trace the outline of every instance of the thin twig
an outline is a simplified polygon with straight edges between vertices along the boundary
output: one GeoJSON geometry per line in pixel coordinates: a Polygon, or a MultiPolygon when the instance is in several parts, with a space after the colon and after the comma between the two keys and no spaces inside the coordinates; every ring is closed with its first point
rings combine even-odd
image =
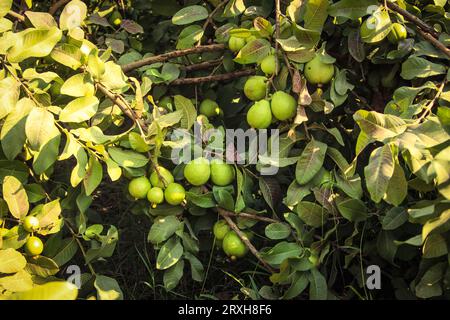
{"type": "Polygon", "coordinates": [[[404,17],[406,19],[420,28],[429,33],[435,38],[439,38],[439,33],[435,31],[432,27],[416,16],[407,11],[403,9],[393,2],[387,1],[386,6],[390,9],[398,13],[404,17]]]}
{"type": "Polygon", "coordinates": [[[222,59],[217,59],[215,60],[207,61],[195,64],[184,66],[181,68],[183,69],[187,72],[189,72],[207,69],[214,67],[221,64],[222,63],[222,59]]]}
{"type": "Polygon", "coordinates": [[[272,218],[261,216],[254,214],[242,212],[240,213],[227,212],[229,211],[222,210],[222,215],[226,215],[232,217],[238,217],[243,218],[260,221],[270,223],[278,223],[281,221],[272,218]]]}
{"type": "Polygon", "coordinates": [[[25,20],[25,16],[22,15],[13,11],[9,11],[8,14],[9,15],[22,22],[26,21],[25,20]]]}
{"type": "Polygon", "coordinates": [[[442,52],[447,56],[450,58],[450,49],[446,47],[443,43],[438,40],[429,33],[419,28],[417,28],[418,33],[426,40],[431,43],[431,44],[442,52]]]}
{"type": "MultiPolygon", "coordinates": [[[[202,28],[204,32],[205,32],[208,26],[212,21],[214,16],[220,8],[224,6],[230,0],[224,0],[216,6],[208,16],[202,28]]],[[[197,47],[201,45],[201,41],[202,39],[200,38],[197,43],[197,47]]]]}
{"type": "Polygon", "coordinates": [[[439,87],[436,94],[432,100],[431,100],[425,108],[422,114],[418,119],[417,117],[416,123],[418,123],[426,117],[431,111],[436,101],[440,96],[441,95],[446,82],[445,80],[444,80],[439,87]]]}
{"type": "Polygon", "coordinates": [[[252,244],[247,237],[238,227],[233,221],[228,214],[227,214],[223,212],[228,212],[222,208],[218,208],[218,212],[225,220],[232,230],[236,232],[236,233],[242,241],[247,247],[250,251],[261,263],[264,267],[272,273],[276,273],[276,270],[270,266],[267,262],[263,260],[259,252],[252,244]]]}
{"type": "Polygon", "coordinates": [[[163,62],[173,58],[175,58],[191,54],[207,52],[220,51],[226,47],[222,44],[213,44],[211,45],[206,45],[182,50],[178,50],[169,52],[159,55],[150,57],[137,61],[127,64],[122,66],[122,71],[126,73],[141,67],[144,66],[159,62],[163,62]]]}
{"type": "Polygon", "coordinates": [[[220,81],[225,81],[241,77],[243,77],[255,74],[255,70],[253,69],[245,69],[247,70],[242,70],[223,74],[207,76],[202,77],[190,78],[183,78],[175,80],[174,81],[169,84],[171,85],[177,85],[196,84],[205,82],[220,81]]]}

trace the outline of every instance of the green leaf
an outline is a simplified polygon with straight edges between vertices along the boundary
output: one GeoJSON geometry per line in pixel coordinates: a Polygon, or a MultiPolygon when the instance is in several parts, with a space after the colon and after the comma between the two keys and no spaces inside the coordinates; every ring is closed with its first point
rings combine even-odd
{"type": "Polygon", "coordinates": [[[54,47],[60,40],[62,36],[61,30],[56,27],[52,27],[48,29],[39,29],[29,28],[19,33],[22,40],[13,45],[13,47],[8,52],[8,61],[14,63],[19,63],[31,57],[44,57],[50,54],[54,47]]]}
{"type": "Polygon", "coordinates": [[[183,254],[183,247],[177,237],[172,237],[162,246],[158,254],[156,264],[156,268],[159,270],[165,270],[177,263],[183,254]]]}
{"type": "Polygon", "coordinates": [[[52,114],[43,108],[36,107],[31,110],[28,116],[25,127],[26,136],[33,150],[39,150],[48,143],[50,139],[54,137],[59,130],[56,127],[54,123],[54,118],[52,114]]]}
{"type": "Polygon", "coordinates": [[[195,44],[203,37],[204,31],[201,26],[197,25],[192,25],[183,29],[180,34],[177,41],[176,48],[177,49],[186,49],[191,47],[195,44]]]}
{"type": "Polygon", "coordinates": [[[388,203],[394,206],[399,206],[407,196],[408,189],[408,185],[403,169],[397,161],[395,165],[393,174],[389,182],[386,192],[384,196],[384,200],[388,203]]]}
{"type": "Polygon", "coordinates": [[[21,253],[11,248],[4,250],[0,250],[0,273],[5,273],[7,274],[19,272],[19,271],[24,269],[26,265],[26,260],[21,253]]]}
{"type": "Polygon", "coordinates": [[[302,220],[304,222],[308,225],[316,228],[321,226],[327,221],[328,211],[321,206],[315,203],[303,201],[297,205],[296,210],[297,213],[302,220]]]}
{"type": "Polygon", "coordinates": [[[256,39],[246,44],[243,48],[242,48],[234,59],[235,62],[241,64],[251,64],[260,62],[264,58],[269,55],[271,47],[270,43],[265,39],[256,39]]]}
{"type": "Polygon", "coordinates": [[[208,16],[208,12],[206,8],[202,6],[197,5],[193,5],[184,8],[178,11],[172,18],[172,23],[176,25],[184,25],[189,24],[193,22],[200,21],[206,19],[208,16]]]}
{"type": "Polygon", "coordinates": [[[78,295],[78,288],[73,284],[68,282],[61,281],[57,282],[49,282],[42,285],[35,286],[34,288],[28,291],[11,295],[8,299],[15,300],[75,300],[78,295]]]}
{"type": "Polygon", "coordinates": [[[99,102],[98,98],[94,96],[87,96],[72,100],[61,112],[59,116],[60,121],[64,122],[68,122],[79,123],[88,120],[96,114],[98,108],[99,102]]]}
{"type": "Polygon", "coordinates": [[[329,0],[308,0],[306,4],[303,18],[304,20],[304,27],[307,29],[313,30],[321,32],[328,15],[327,11],[329,4],[329,0]]]}
{"type": "Polygon", "coordinates": [[[101,275],[96,275],[94,285],[97,291],[97,295],[99,300],[123,300],[123,294],[121,289],[118,283],[115,279],[105,276],[101,275]]]}
{"type": "Polygon", "coordinates": [[[360,127],[362,131],[366,133],[369,137],[377,140],[382,141],[386,139],[394,137],[402,133],[406,130],[407,126],[406,122],[402,119],[398,117],[392,115],[382,114],[374,111],[360,110],[353,115],[354,119],[360,127]]]}
{"type": "Polygon", "coordinates": [[[289,258],[299,257],[303,251],[301,247],[296,244],[283,241],[284,242],[280,242],[273,247],[266,251],[261,253],[262,258],[268,263],[272,265],[279,265],[285,260],[289,258]]]}
{"type": "Polygon", "coordinates": [[[283,223],[279,222],[281,223],[272,223],[266,226],[265,231],[265,235],[270,239],[275,240],[284,239],[288,237],[291,233],[291,229],[287,224],[283,223]]]}
{"type": "Polygon", "coordinates": [[[57,199],[43,205],[40,211],[36,216],[39,220],[40,224],[40,228],[38,231],[39,234],[44,235],[52,234],[58,232],[60,228],[62,220],[61,215],[62,210],[60,201],[57,199]]]}
{"type": "Polygon", "coordinates": [[[447,263],[442,262],[434,265],[429,268],[418,283],[415,288],[415,292],[418,298],[427,299],[434,297],[442,296],[443,291],[441,283],[441,280],[444,274],[444,271],[447,267],[447,263]]]}
{"type": "Polygon", "coordinates": [[[378,10],[371,15],[366,21],[371,21],[367,25],[368,32],[366,36],[362,38],[364,42],[369,43],[376,43],[383,40],[390,33],[392,24],[389,14],[386,10],[378,10]]]}
{"type": "Polygon", "coordinates": [[[324,161],[327,148],[327,145],[323,143],[313,139],[307,144],[300,157],[297,163],[295,173],[296,179],[299,184],[305,184],[311,180],[319,171],[322,166],[324,161]]]}
{"type": "Polygon", "coordinates": [[[174,98],[174,102],[176,110],[178,110],[182,112],[181,124],[181,127],[188,130],[192,127],[195,122],[197,116],[197,112],[191,100],[180,95],[175,95],[174,98]]]}
{"type": "Polygon", "coordinates": [[[342,17],[354,20],[369,14],[368,7],[373,6],[378,4],[377,0],[341,0],[331,5],[328,10],[329,15],[336,17],[342,17]]]}
{"type": "Polygon", "coordinates": [[[183,276],[184,272],[184,260],[179,260],[177,263],[165,271],[163,277],[164,287],[169,291],[173,290],[176,287],[183,276]]]}
{"type": "Polygon", "coordinates": [[[130,150],[126,150],[115,147],[110,147],[112,148],[108,148],[108,152],[113,160],[119,165],[123,167],[135,168],[139,168],[144,166],[148,163],[149,159],[143,155],[130,150]]]}
{"type": "Polygon", "coordinates": [[[166,240],[170,237],[182,226],[182,222],[179,221],[177,217],[173,216],[169,216],[165,217],[159,217],[155,219],[153,224],[149,232],[147,240],[152,243],[155,244],[161,243],[166,240]]]}
{"type": "Polygon", "coordinates": [[[35,203],[45,198],[46,196],[45,191],[42,185],[35,183],[37,184],[28,184],[24,186],[25,189],[27,193],[29,203],[35,203]]]}
{"type": "Polygon", "coordinates": [[[30,274],[23,270],[21,270],[13,275],[0,278],[0,287],[1,287],[6,290],[12,292],[21,292],[31,290],[33,287],[33,282],[30,274]]]}
{"type": "Polygon", "coordinates": [[[65,81],[60,90],[61,94],[68,95],[74,97],[79,97],[92,96],[95,91],[94,86],[91,79],[89,75],[83,74],[76,74],[65,81]]]}
{"type": "Polygon", "coordinates": [[[426,239],[428,236],[430,234],[438,228],[442,226],[447,223],[450,219],[450,209],[448,209],[441,213],[440,216],[434,219],[430,220],[426,222],[422,229],[422,239],[426,239]]]}
{"type": "Polygon", "coordinates": [[[312,269],[309,274],[309,278],[310,286],[309,292],[310,300],[326,300],[327,298],[328,288],[326,280],[324,276],[316,269],[312,269]]]}
{"type": "Polygon", "coordinates": [[[78,250],[78,245],[75,239],[73,238],[67,238],[62,241],[62,245],[58,248],[58,252],[52,257],[52,260],[60,267],[61,267],[67,263],[74,257],[78,250]]]}
{"type": "Polygon", "coordinates": [[[446,69],[443,65],[432,62],[420,57],[410,56],[402,65],[402,70],[400,75],[403,79],[410,80],[416,78],[425,78],[446,73],[446,69]]]}
{"type": "Polygon", "coordinates": [[[407,221],[408,221],[408,214],[406,210],[404,208],[400,207],[396,207],[390,209],[383,218],[382,221],[382,226],[383,230],[394,230],[401,226],[407,221]]]}
{"type": "Polygon", "coordinates": [[[98,186],[102,181],[103,175],[103,170],[102,166],[98,160],[94,156],[90,156],[87,169],[86,174],[83,179],[83,183],[86,194],[87,195],[91,195],[93,192],[98,186]]]}
{"type": "Polygon", "coordinates": [[[2,102],[0,105],[0,119],[2,119],[10,113],[16,106],[17,101],[19,100],[20,90],[20,83],[15,80],[14,78],[10,77],[6,77],[0,81],[0,95],[2,98],[2,102]]]}
{"type": "Polygon", "coordinates": [[[364,168],[364,172],[366,180],[366,186],[368,190],[373,201],[377,203],[381,200],[386,192],[391,178],[394,172],[395,165],[393,156],[391,148],[389,145],[385,145],[376,149],[371,153],[368,165],[364,168]]]}
{"type": "Polygon", "coordinates": [[[5,120],[1,129],[0,138],[3,151],[8,160],[12,160],[21,152],[25,143],[26,139],[25,129],[25,125],[27,117],[30,112],[35,106],[34,102],[30,99],[26,98],[22,98],[16,105],[15,108],[11,111],[5,120]]]}
{"type": "Polygon", "coordinates": [[[69,30],[81,26],[87,15],[87,7],[85,3],[79,0],[72,0],[65,6],[60,16],[59,20],[60,28],[63,30],[69,30]]]}
{"type": "Polygon", "coordinates": [[[36,257],[29,257],[27,263],[25,270],[31,274],[43,278],[47,278],[53,276],[59,272],[59,268],[55,261],[47,257],[41,255],[36,257]]]}
{"type": "Polygon", "coordinates": [[[245,0],[230,0],[225,7],[224,10],[223,16],[227,18],[234,17],[239,15],[245,11],[246,7],[244,1],[245,0]]]}
{"type": "Polygon", "coordinates": [[[189,261],[191,269],[191,275],[193,280],[199,282],[203,281],[204,275],[205,275],[204,271],[204,267],[199,259],[189,252],[185,252],[184,254],[186,259],[189,261]]]}
{"type": "Polygon", "coordinates": [[[57,62],[74,70],[76,70],[82,65],[81,60],[82,62],[82,53],[79,47],[74,45],[65,43],[60,46],[55,47],[51,53],[51,58],[57,62]]]}
{"type": "Polygon", "coordinates": [[[8,205],[9,210],[12,215],[17,219],[21,220],[27,215],[29,208],[28,196],[22,184],[18,179],[13,176],[6,176],[3,180],[3,188],[2,190],[3,194],[3,198],[8,205]]]}
{"type": "Polygon", "coordinates": [[[363,201],[356,199],[345,199],[337,202],[337,207],[342,216],[348,220],[352,222],[356,222],[365,221],[368,217],[367,208],[363,201]]]}
{"type": "Polygon", "coordinates": [[[424,243],[423,248],[423,257],[426,258],[430,259],[440,257],[448,254],[448,250],[446,242],[446,240],[442,235],[438,234],[430,234],[432,235],[428,236],[424,243]]]}
{"type": "Polygon", "coordinates": [[[0,4],[0,18],[4,17],[11,9],[13,1],[14,0],[2,0],[2,2],[0,4]]]}

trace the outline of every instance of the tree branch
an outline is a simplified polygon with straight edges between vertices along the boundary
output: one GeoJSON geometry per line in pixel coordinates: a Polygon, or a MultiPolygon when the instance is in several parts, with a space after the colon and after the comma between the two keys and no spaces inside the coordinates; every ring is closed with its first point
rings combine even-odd
{"type": "Polygon", "coordinates": [[[210,52],[219,51],[223,50],[226,47],[222,44],[214,44],[210,45],[206,45],[182,50],[178,50],[170,52],[155,56],[150,57],[137,61],[127,64],[122,66],[122,71],[126,73],[146,65],[148,65],[159,62],[163,62],[168,60],[174,58],[196,53],[210,52]]]}
{"type": "Polygon", "coordinates": [[[49,14],[54,15],[58,10],[60,8],[72,0],[59,0],[51,6],[48,12],[49,14]]]}
{"type": "Polygon", "coordinates": [[[419,28],[417,28],[418,33],[426,40],[429,42],[434,46],[441,51],[447,56],[450,58],[450,49],[448,48],[442,43],[434,37],[429,33],[419,28]]]}
{"type": "Polygon", "coordinates": [[[281,221],[272,218],[261,216],[255,214],[240,212],[242,213],[235,213],[226,211],[222,209],[222,215],[226,215],[230,217],[238,217],[243,218],[260,221],[270,223],[278,223],[281,221]]]}
{"type": "Polygon", "coordinates": [[[183,78],[175,80],[174,81],[169,84],[171,85],[177,85],[196,84],[205,82],[220,81],[225,81],[241,77],[243,77],[255,74],[255,70],[251,69],[245,69],[247,70],[242,70],[223,74],[207,76],[203,77],[191,78],[183,78]]]}
{"type": "Polygon", "coordinates": [[[13,11],[9,11],[8,14],[9,15],[22,22],[26,21],[25,20],[25,16],[22,15],[13,11]]]}
{"type": "Polygon", "coordinates": [[[429,25],[416,16],[398,6],[398,5],[392,2],[386,0],[386,4],[388,8],[400,14],[401,15],[409,21],[425,31],[429,33],[434,37],[437,38],[439,37],[439,33],[437,32],[429,25]]]}
{"type": "Polygon", "coordinates": [[[189,72],[207,69],[214,67],[221,64],[222,63],[222,59],[218,59],[216,60],[206,61],[201,63],[184,66],[183,69],[187,72],[189,72]]]}
{"type": "Polygon", "coordinates": [[[227,213],[228,211],[225,210],[221,208],[218,208],[218,212],[225,220],[230,227],[239,237],[249,250],[260,262],[264,267],[272,273],[276,273],[276,270],[270,266],[267,262],[263,260],[259,252],[252,244],[244,233],[240,230],[227,213]]]}
{"type": "MultiPolygon", "coordinates": [[[[220,8],[224,6],[230,0],[224,0],[216,6],[208,16],[202,28],[205,32],[208,26],[212,21],[214,16],[220,8]]],[[[201,37],[198,41],[197,46],[200,46],[201,44],[201,39],[202,41],[201,37]]]]}

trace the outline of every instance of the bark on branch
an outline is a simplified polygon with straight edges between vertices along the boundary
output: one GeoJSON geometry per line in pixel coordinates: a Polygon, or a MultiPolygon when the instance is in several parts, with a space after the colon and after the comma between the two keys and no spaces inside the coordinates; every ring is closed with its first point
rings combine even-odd
{"type": "Polygon", "coordinates": [[[221,208],[218,208],[218,212],[225,220],[230,227],[239,237],[249,250],[260,262],[264,267],[272,273],[276,273],[276,270],[269,265],[266,261],[264,261],[259,252],[252,244],[247,237],[238,227],[230,217],[229,212],[221,208]]]}
{"type": "Polygon", "coordinates": [[[122,66],[122,71],[126,73],[146,65],[148,65],[159,62],[163,62],[173,58],[175,58],[191,54],[207,52],[221,51],[226,47],[222,44],[213,44],[211,45],[206,45],[182,50],[178,50],[170,52],[165,53],[160,55],[150,57],[137,61],[122,66]]]}
{"type": "Polygon", "coordinates": [[[247,70],[242,70],[223,74],[207,76],[202,77],[190,78],[183,78],[175,80],[174,81],[169,84],[171,85],[178,85],[197,84],[205,82],[220,81],[225,81],[241,77],[252,75],[256,72],[252,69],[245,69],[247,70]]]}

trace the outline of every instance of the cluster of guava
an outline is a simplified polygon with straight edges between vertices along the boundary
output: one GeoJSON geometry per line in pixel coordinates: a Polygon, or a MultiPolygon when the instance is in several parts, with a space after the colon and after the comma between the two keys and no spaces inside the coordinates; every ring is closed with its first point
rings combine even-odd
{"type": "MultiPolygon", "coordinates": [[[[281,91],[276,91],[272,93],[270,84],[271,80],[278,72],[282,63],[276,53],[272,53],[262,59],[259,63],[260,70],[264,75],[257,75],[249,77],[245,83],[244,88],[244,93],[247,98],[254,102],[247,113],[247,122],[252,128],[259,129],[266,129],[273,123],[279,121],[288,121],[296,116],[298,103],[296,99],[289,92],[281,91]]],[[[304,65],[303,73],[307,81],[312,85],[321,86],[330,82],[334,75],[334,65],[323,62],[320,55],[316,55],[315,57],[304,65]]],[[[239,51],[249,40],[242,38],[231,36],[228,43],[229,49],[235,52],[239,51]]],[[[253,40],[254,36],[250,36],[251,40],[253,40]]],[[[276,51],[272,47],[272,52],[276,51]]]]}
{"type": "MultiPolygon", "coordinates": [[[[43,252],[44,248],[44,244],[40,238],[34,235],[34,232],[38,231],[40,227],[39,219],[32,214],[37,210],[32,210],[30,214],[24,218],[21,222],[22,227],[27,233],[32,234],[28,238],[24,245],[24,249],[27,254],[31,256],[35,256],[39,255],[43,252]]],[[[8,238],[8,234],[10,233],[10,229],[5,227],[6,221],[0,217],[0,238],[8,238]]]]}

